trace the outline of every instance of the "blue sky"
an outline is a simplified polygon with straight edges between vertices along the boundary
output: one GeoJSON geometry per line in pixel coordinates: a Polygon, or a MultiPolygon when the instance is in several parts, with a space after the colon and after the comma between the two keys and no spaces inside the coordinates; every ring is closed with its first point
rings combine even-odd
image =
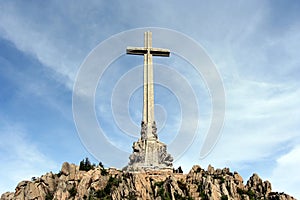
{"type": "MultiPolygon", "coordinates": [[[[198,156],[210,115],[209,94],[202,79],[193,76],[193,71],[188,70],[188,64],[174,56],[168,60],[159,58],[154,61],[172,66],[200,89],[197,94],[201,118],[196,140],[187,152],[176,162],[175,166],[181,165],[187,171],[194,163],[206,168],[209,163],[216,167],[228,167],[241,173],[245,180],[254,172],[271,181],[274,190],[287,192],[300,199],[298,169],[300,162],[300,124],[300,90],[299,86],[300,64],[300,24],[299,15],[300,3],[296,1],[179,1],[98,1],[56,1],[0,1],[0,11],[0,152],[1,158],[0,193],[9,190],[13,191],[19,181],[44,174],[49,171],[58,172],[62,163],[66,161],[76,163],[87,156],[96,161],[80,140],[73,120],[72,107],[72,92],[77,73],[86,56],[101,42],[113,35],[126,30],[143,27],[159,27],[171,29],[184,33],[200,44],[214,62],[223,80],[226,97],[226,117],[221,137],[212,152],[202,160],[198,156]]],[[[105,123],[104,127],[113,132],[110,136],[113,144],[128,151],[136,138],[118,140],[114,134],[123,132],[114,124],[112,115],[101,115],[112,108],[108,106],[113,87],[109,83],[119,79],[123,73],[142,63],[142,59],[122,56],[109,67],[97,90],[95,110],[100,124],[105,123]]],[[[162,106],[157,106],[157,121],[164,124],[160,138],[169,144],[175,136],[162,135],[178,128],[176,114],[178,110],[178,102],[167,89],[161,86],[157,86],[156,102],[162,106]],[[161,98],[169,95],[170,99],[161,98]]],[[[141,88],[133,94],[129,103],[130,115],[138,131],[141,88]]],[[[114,158],[108,152],[102,152],[114,158]]],[[[109,161],[104,162],[109,166],[109,161]]]]}

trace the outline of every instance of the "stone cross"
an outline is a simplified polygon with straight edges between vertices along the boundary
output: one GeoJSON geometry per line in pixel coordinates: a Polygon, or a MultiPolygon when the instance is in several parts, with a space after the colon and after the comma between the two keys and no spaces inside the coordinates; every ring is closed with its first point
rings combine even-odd
{"type": "Polygon", "coordinates": [[[152,56],[159,56],[168,57],[170,54],[170,50],[167,49],[155,48],[152,47],[152,32],[149,31],[144,33],[144,47],[127,47],[127,54],[140,55],[144,55],[144,73],[143,77],[144,81],[143,88],[143,113],[141,133],[141,140],[148,140],[157,139],[157,130],[155,121],[154,116],[154,100],[153,71],[153,67],[152,56]]]}
{"type": "Polygon", "coordinates": [[[141,126],[141,137],[138,141],[133,143],[133,152],[129,158],[130,160],[128,164],[124,169],[128,171],[140,171],[161,169],[168,170],[172,170],[172,165],[173,159],[171,155],[167,153],[167,146],[163,143],[158,140],[157,134],[157,130],[155,121],[154,116],[154,97],[153,74],[153,67],[152,56],[162,56],[167,57],[170,55],[170,51],[168,49],[154,48],[152,46],[152,33],[148,31],[149,32],[145,32],[144,47],[127,47],[127,54],[140,55],[144,55],[144,71],[143,75],[144,79],[143,90],[143,114],[141,126]]]}

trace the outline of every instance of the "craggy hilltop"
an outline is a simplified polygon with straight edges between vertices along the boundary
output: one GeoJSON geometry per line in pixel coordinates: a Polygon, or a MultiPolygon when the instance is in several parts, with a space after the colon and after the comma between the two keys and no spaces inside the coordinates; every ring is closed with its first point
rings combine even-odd
{"type": "Polygon", "coordinates": [[[258,199],[281,200],[293,200],[294,198],[284,193],[272,192],[271,183],[268,181],[263,181],[257,174],[253,174],[247,182],[244,182],[242,177],[236,172],[230,172],[229,168],[219,169],[215,169],[210,165],[206,171],[196,164],[187,174],[180,173],[181,170],[169,171],[132,172],[128,172],[111,168],[105,169],[102,164],[96,166],[82,161],[80,166],[64,162],[60,172],[56,174],[50,172],[37,178],[33,177],[31,181],[23,181],[18,184],[14,192],[9,192],[2,194],[1,200],[25,200],[30,199],[41,200],[45,200],[55,199],[59,200],[72,199],[77,200],[114,199],[153,199],[157,200],[170,199],[209,199],[214,200],[219,199],[223,200],[230,199],[242,199],[247,200],[258,199]]]}

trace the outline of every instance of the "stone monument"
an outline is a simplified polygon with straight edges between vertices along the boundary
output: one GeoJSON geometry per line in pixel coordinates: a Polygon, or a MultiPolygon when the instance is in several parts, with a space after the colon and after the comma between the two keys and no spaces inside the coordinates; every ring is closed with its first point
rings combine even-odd
{"type": "Polygon", "coordinates": [[[127,54],[140,55],[144,55],[143,92],[143,113],[141,125],[141,136],[138,141],[133,143],[133,152],[129,158],[130,160],[128,166],[124,167],[129,171],[144,171],[151,170],[168,169],[172,169],[172,165],[173,159],[171,155],[167,153],[167,146],[163,143],[159,141],[157,133],[156,123],[154,117],[154,97],[153,74],[153,67],[152,56],[158,56],[169,57],[171,51],[167,49],[156,48],[152,48],[152,33],[149,31],[144,33],[144,47],[127,47],[127,54]]]}

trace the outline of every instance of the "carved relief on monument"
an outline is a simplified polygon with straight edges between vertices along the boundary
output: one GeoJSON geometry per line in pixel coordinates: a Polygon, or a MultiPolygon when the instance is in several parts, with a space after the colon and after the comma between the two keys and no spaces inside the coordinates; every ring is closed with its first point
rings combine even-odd
{"type": "Polygon", "coordinates": [[[158,139],[157,132],[156,123],[157,122],[153,121],[152,126],[152,135],[157,139],[158,139]]]}
{"type": "Polygon", "coordinates": [[[141,138],[142,140],[146,140],[146,139],[147,135],[146,137],[147,133],[147,124],[143,121],[142,120],[141,127],[141,138]]]}
{"type": "Polygon", "coordinates": [[[130,156],[129,158],[130,160],[129,165],[131,165],[135,163],[140,163],[144,162],[145,158],[145,148],[143,146],[143,142],[139,140],[139,141],[133,143],[132,149],[133,147],[133,152],[130,156]]]}
{"type": "Polygon", "coordinates": [[[159,149],[159,164],[163,164],[167,166],[171,166],[170,167],[172,166],[173,158],[170,154],[167,153],[166,145],[162,144],[160,148],[159,149]]]}

